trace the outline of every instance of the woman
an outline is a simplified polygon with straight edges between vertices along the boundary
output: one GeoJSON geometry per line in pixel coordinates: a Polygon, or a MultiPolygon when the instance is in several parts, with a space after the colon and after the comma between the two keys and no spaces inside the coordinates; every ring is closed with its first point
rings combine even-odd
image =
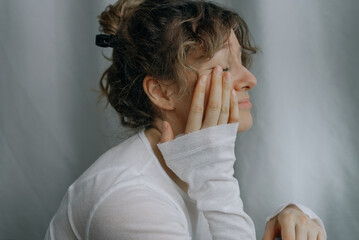
{"type": "MultiPolygon", "coordinates": [[[[112,64],[104,73],[100,83],[102,92],[120,115],[123,125],[138,130],[136,134],[103,155],[71,185],[49,227],[46,239],[249,239],[256,239],[253,221],[243,210],[237,179],[233,178],[234,146],[237,132],[247,131],[252,124],[248,91],[256,85],[256,79],[247,68],[251,56],[256,50],[251,44],[246,23],[235,13],[210,3],[201,1],[152,0],[122,0],[108,7],[99,17],[101,29],[107,35],[98,35],[97,45],[113,48],[112,64]]],[[[325,230],[319,218],[308,209],[300,205],[288,204],[269,217],[263,239],[269,240],[281,235],[283,239],[326,239],[325,230]]]]}

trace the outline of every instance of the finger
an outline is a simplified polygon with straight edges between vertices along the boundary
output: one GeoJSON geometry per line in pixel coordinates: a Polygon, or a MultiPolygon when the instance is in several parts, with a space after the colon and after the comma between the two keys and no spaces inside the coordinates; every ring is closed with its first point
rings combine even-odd
{"type": "Polygon", "coordinates": [[[291,222],[281,222],[280,224],[281,230],[281,234],[282,240],[295,240],[295,225],[291,222]]]}
{"type": "Polygon", "coordinates": [[[205,117],[202,127],[203,128],[209,127],[217,125],[219,116],[220,115],[222,96],[222,75],[223,71],[221,67],[220,66],[216,66],[212,74],[211,87],[209,95],[208,103],[206,108],[205,117]]]}
{"type": "Polygon", "coordinates": [[[310,240],[317,240],[318,238],[318,233],[314,231],[309,231],[307,234],[307,239],[310,240]]]}
{"type": "Polygon", "coordinates": [[[162,128],[161,143],[163,143],[174,139],[174,134],[170,125],[167,121],[163,121],[162,126],[162,128]]]}
{"type": "Polygon", "coordinates": [[[270,220],[266,225],[264,234],[262,239],[265,240],[273,240],[276,236],[278,232],[276,229],[275,224],[275,220],[270,220]]]}
{"type": "Polygon", "coordinates": [[[316,234],[316,238],[315,239],[321,240],[325,240],[326,239],[326,235],[325,230],[322,225],[321,225],[317,219],[311,219],[311,221],[310,221],[313,226],[314,224],[313,230],[316,234]],[[317,230],[314,230],[315,229],[317,230]]]}
{"type": "Polygon", "coordinates": [[[317,239],[320,240],[326,240],[327,239],[325,233],[321,231],[320,231],[317,239]]]}
{"type": "Polygon", "coordinates": [[[307,240],[307,231],[304,231],[306,230],[302,227],[297,225],[295,227],[296,240],[307,240]]]}
{"type": "Polygon", "coordinates": [[[230,112],[229,123],[233,123],[238,122],[240,121],[239,116],[238,99],[236,93],[234,89],[233,88],[231,93],[230,108],[230,112]]]}
{"type": "Polygon", "coordinates": [[[203,116],[204,112],[204,107],[205,91],[207,79],[206,75],[200,77],[197,83],[193,94],[192,101],[186,126],[185,133],[193,132],[198,130],[201,129],[203,116]]]}
{"type": "Polygon", "coordinates": [[[222,93],[222,104],[218,122],[218,125],[223,124],[227,124],[229,119],[230,103],[232,84],[231,77],[229,72],[227,72],[223,74],[222,93]]]}

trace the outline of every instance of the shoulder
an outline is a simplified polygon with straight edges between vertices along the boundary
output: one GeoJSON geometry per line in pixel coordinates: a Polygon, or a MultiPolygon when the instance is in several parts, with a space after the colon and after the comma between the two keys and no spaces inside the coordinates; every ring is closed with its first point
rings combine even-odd
{"type": "Polygon", "coordinates": [[[109,150],[101,156],[68,188],[68,192],[69,208],[71,205],[74,211],[88,214],[96,203],[116,191],[123,191],[130,187],[142,184],[144,175],[156,175],[148,170],[154,161],[148,153],[146,148],[140,138],[138,133],[118,145],[109,150]]]}
{"type": "MultiPolygon", "coordinates": [[[[96,236],[101,239],[108,239],[100,236],[108,236],[110,239],[111,234],[115,234],[135,232],[137,227],[149,225],[153,228],[158,224],[167,224],[172,227],[176,225],[175,229],[187,232],[187,221],[184,213],[183,201],[177,191],[166,177],[159,165],[153,154],[148,148],[144,139],[142,139],[140,134],[136,134],[110,150],[104,154],[69,187],[66,207],[70,217],[74,223],[73,227],[83,234],[105,234],[96,236]],[[105,235],[107,231],[109,235],[105,235]],[[165,223],[168,221],[172,223],[165,223]]],[[[120,235],[113,238],[127,239],[120,235]]],[[[135,239],[145,239],[142,236],[135,239]]],[[[161,239],[156,237],[154,239],[161,239]]]]}
{"type": "Polygon", "coordinates": [[[136,184],[130,186],[122,187],[114,191],[100,202],[95,207],[91,213],[87,228],[87,233],[91,239],[96,239],[100,238],[105,239],[109,238],[128,239],[189,239],[189,225],[185,216],[182,211],[171,199],[157,191],[143,184],[136,184]]]}
{"type": "Polygon", "coordinates": [[[135,134],[119,144],[113,147],[104,153],[73,183],[75,184],[79,184],[82,182],[86,181],[96,175],[102,175],[107,176],[109,172],[115,173],[117,174],[122,171],[126,171],[128,174],[130,171],[134,171],[138,173],[130,172],[133,174],[138,174],[142,169],[143,171],[145,165],[149,163],[152,157],[146,145],[141,136],[141,132],[135,134]]]}

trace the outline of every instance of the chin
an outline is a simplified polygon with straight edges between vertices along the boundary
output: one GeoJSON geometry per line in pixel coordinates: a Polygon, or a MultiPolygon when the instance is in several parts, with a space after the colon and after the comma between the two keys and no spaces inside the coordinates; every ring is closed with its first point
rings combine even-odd
{"type": "Polygon", "coordinates": [[[252,127],[253,121],[252,117],[250,112],[249,112],[245,114],[240,114],[240,119],[238,127],[237,132],[243,132],[248,130],[252,127]]]}

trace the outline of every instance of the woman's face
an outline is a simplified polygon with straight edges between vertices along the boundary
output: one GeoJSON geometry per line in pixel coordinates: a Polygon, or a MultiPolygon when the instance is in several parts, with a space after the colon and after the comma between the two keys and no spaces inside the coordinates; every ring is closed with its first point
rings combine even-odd
{"type": "MultiPolygon", "coordinates": [[[[216,53],[212,59],[205,61],[199,61],[192,57],[189,58],[189,64],[199,71],[199,76],[208,75],[207,79],[211,79],[212,73],[215,66],[221,66],[224,71],[230,72],[233,83],[233,88],[236,92],[238,100],[238,105],[240,117],[240,122],[238,132],[247,131],[252,125],[252,117],[250,112],[251,106],[249,99],[249,91],[256,85],[257,81],[252,73],[242,65],[241,58],[241,47],[233,31],[232,30],[229,38],[224,47],[216,53]]],[[[180,132],[184,132],[191,103],[192,94],[188,94],[175,103],[175,109],[178,126],[172,126],[180,132]]],[[[197,77],[195,73],[188,71],[187,73],[188,86],[192,93],[197,81],[197,77]]],[[[211,81],[207,81],[204,110],[207,104],[211,85],[211,81]]]]}

